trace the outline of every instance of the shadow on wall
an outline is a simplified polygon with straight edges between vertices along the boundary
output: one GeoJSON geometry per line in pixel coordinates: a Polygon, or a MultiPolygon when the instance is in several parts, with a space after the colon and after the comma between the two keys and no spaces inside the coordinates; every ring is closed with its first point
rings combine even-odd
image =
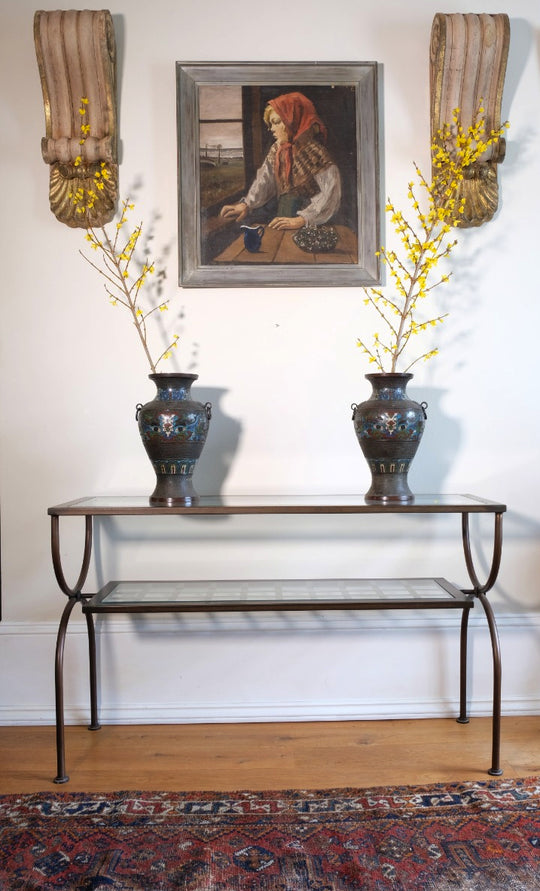
{"type": "MultiPolygon", "coordinates": [[[[409,474],[409,484],[412,491],[421,494],[437,494],[445,491],[445,481],[458,453],[461,440],[461,429],[458,421],[445,415],[442,407],[442,403],[447,391],[441,388],[425,387],[415,389],[409,387],[409,396],[419,402],[427,402],[427,420],[423,437],[409,474]]],[[[240,441],[242,426],[239,421],[226,415],[221,405],[227,389],[193,386],[193,397],[202,403],[212,402],[212,416],[207,441],[194,473],[194,485],[200,495],[220,495],[233,463],[240,441]]]]}
{"type": "Polygon", "coordinates": [[[240,422],[226,415],[221,404],[227,390],[222,388],[211,388],[194,386],[192,390],[193,398],[203,403],[210,402],[212,406],[212,416],[206,443],[194,473],[194,485],[197,492],[201,495],[217,496],[221,494],[224,483],[230,471],[234,457],[239,445],[242,426],[240,422]]]}
{"type": "MultiPolygon", "coordinates": [[[[462,436],[459,421],[445,415],[442,404],[447,391],[441,388],[427,387],[409,388],[409,396],[419,402],[427,401],[427,420],[423,437],[409,475],[409,483],[412,491],[421,494],[437,494],[445,491],[445,481],[458,453],[462,436]]],[[[195,387],[192,396],[200,402],[212,402],[212,417],[205,447],[195,470],[194,485],[200,495],[220,495],[239,446],[242,426],[239,421],[226,415],[221,404],[228,390],[221,388],[195,387]]]]}
{"type": "Polygon", "coordinates": [[[458,453],[462,436],[459,421],[445,415],[442,406],[443,399],[448,391],[441,388],[427,387],[416,388],[409,386],[408,391],[410,398],[427,403],[427,419],[423,436],[416,456],[412,464],[408,479],[411,490],[419,494],[436,494],[445,492],[445,481],[458,453]]]}

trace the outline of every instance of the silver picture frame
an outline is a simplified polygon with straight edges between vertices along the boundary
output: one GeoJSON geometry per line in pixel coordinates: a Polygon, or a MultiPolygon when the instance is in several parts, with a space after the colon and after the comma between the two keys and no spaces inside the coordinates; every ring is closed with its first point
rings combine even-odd
{"type": "Polygon", "coordinates": [[[179,283],[182,287],[349,286],[372,286],[380,283],[380,264],[376,255],[380,242],[380,203],[378,112],[378,66],[376,62],[222,63],[176,62],[178,171],[179,283]],[[262,217],[272,218],[272,207],[259,208],[252,213],[251,227],[263,230],[262,246],[248,248],[238,221],[225,218],[223,206],[232,207],[247,193],[264,159],[268,158],[273,136],[262,120],[270,99],[298,92],[310,100],[324,126],[328,155],[339,171],[341,186],[339,209],[327,225],[305,229],[301,240],[295,232],[276,232],[262,217]],[[323,240],[328,236],[338,240],[334,248],[323,240]]]}

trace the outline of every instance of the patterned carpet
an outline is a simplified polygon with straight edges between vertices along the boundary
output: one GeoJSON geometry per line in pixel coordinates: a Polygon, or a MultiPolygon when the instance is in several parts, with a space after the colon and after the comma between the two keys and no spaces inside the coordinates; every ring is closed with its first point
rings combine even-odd
{"type": "Polygon", "coordinates": [[[435,889],[439,891],[540,889],[540,778],[515,781],[498,780],[461,784],[352,790],[215,793],[124,793],[102,794],[65,793],[0,796],[0,889],[102,891],[154,891],[344,891],[382,889],[435,889]]]}

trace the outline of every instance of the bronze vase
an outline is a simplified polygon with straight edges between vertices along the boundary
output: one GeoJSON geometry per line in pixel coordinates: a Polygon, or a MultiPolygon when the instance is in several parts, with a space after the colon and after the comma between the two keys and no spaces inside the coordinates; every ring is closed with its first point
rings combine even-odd
{"type": "Polygon", "coordinates": [[[211,415],[211,403],[203,404],[192,399],[190,389],[193,382],[198,378],[198,374],[178,373],[156,373],[148,376],[156,384],[157,392],[153,400],[143,405],[138,403],[136,417],[141,437],[156,474],[156,486],[150,498],[150,504],[171,506],[195,504],[199,497],[193,485],[193,473],[206,441],[211,415]]]}
{"type": "Polygon", "coordinates": [[[372,394],[364,403],[352,405],[354,427],[358,441],[370,468],[372,480],[371,485],[365,496],[366,503],[410,503],[414,501],[414,496],[409,487],[407,478],[410,466],[418,448],[425,426],[427,402],[419,403],[407,397],[406,388],[413,375],[409,373],[375,373],[365,375],[372,386],[372,394]]]}

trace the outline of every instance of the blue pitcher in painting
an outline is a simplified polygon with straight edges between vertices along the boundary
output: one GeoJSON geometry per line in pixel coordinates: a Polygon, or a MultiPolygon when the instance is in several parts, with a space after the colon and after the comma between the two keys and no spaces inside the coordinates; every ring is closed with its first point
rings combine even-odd
{"type": "Polygon", "coordinates": [[[262,238],[264,231],[264,226],[260,225],[252,226],[242,225],[240,227],[244,234],[244,245],[247,251],[254,253],[259,251],[261,246],[262,238]]]}

